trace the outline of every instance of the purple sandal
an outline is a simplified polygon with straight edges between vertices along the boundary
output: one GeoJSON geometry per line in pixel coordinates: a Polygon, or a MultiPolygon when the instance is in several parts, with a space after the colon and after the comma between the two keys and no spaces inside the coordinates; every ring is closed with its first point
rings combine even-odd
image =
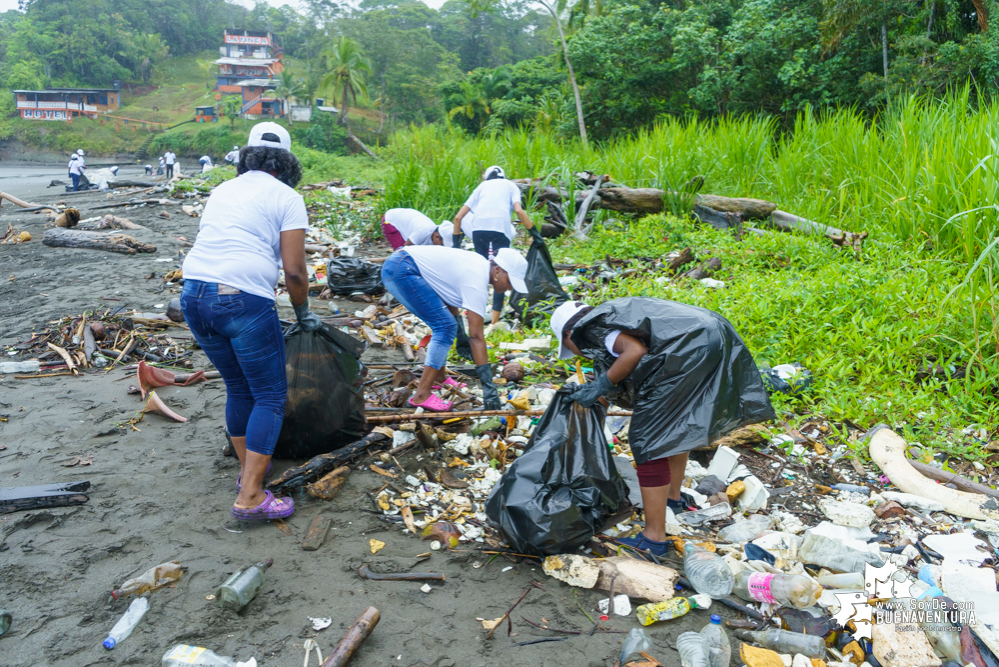
{"type": "Polygon", "coordinates": [[[266,520],[283,519],[292,515],[294,511],[294,503],[291,497],[276,498],[271,491],[265,491],[266,499],[261,504],[254,508],[239,508],[233,505],[232,514],[233,518],[241,520],[266,520]]]}
{"type": "MultiPolygon", "coordinates": [[[[238,494],[241,490],[241,471],[237,476],[236,485],[236,490],[238,494]]],[[[266,467],[264,478],[267,478],[271,472],[272,468],[272,463],[269,463],[267,469],[266,467]]]]}

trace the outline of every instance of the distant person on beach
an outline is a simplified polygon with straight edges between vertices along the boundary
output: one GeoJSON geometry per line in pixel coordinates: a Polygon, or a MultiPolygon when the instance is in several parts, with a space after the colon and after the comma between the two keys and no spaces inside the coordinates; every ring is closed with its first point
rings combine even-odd
{"type": "Polygon", "coordinates": [[[283,423],[287,391],[286,361],[283,331],[276,309],[274,289],[283,265],[287,289],[300,327],[308,333],[323,326],[318,316],[309,310],[309,282],[305,257],[305,235],[310,223],[303,199],[293,188],[302,177],[302,167],[290,150],[291,140],[287,130],[274,122],[262,122],[252,127],[247,146],[241,151],[236,177],[215,187],[202,214],[199,234],[183,265],[185,281],[181,298],[182,311],[194,337],[223,378],[227,389],[226,425],[240,463],[236,500],[230,513],[239,520],[268,520],[288,517],[295,511],[292,498],[278,498],[262,488],[283,423]]]}
{"type": "Polygon", "coordinates": [[[176,156],[173,152],[172,149],[168,149],[164,156],[165,163],[166,167],[166,174],[167,178],[172,178],[174,174],[174,166],[176,162],[176,156]]]}
{"type": "Polygon", "coordinates": [[[204,155],[198,160],[202,167],[202,173],[206,173],[215,167],[214,166],[210,156],[204,155]]]}
{"type": "Polygon", "coordinates": [[[77,154],[79,162],[81,166],[81,167],[86,168],[85,165],[84,152],[82,149],[78,149],[76,154],[77,154]]]}
{"type": "Polygon", "coordinates": [[[145,175],[152,175],[153,173],[153,169],[152,165],[146,164],[144,167],[145,171],[145,175]]]}
{"type": "Polygon", "coordinates": [[[234,146],[232,150],[224,157],[225,164],[230,165],[235,165],[239,158],[239,146],[234,146]]]}
{"type": "Polygon", "coordinates": [[[75,192],[79,190],[80,181],[85,167],[83,164],[83,160],[77,155],[73,155],[73,157],[70,161],[68,167],[69,171],[69,175],[73,183],[72,191],[75,192]]]}
{"type": "MultiPolygon", "coordinates": [[[[470,230],[476,252],[490,261],[500,249],[510,247],[515,234],[510,217],[515,214],[534,240],[541,240],[540,232],[521,206],[520,188],[505,177],[504,170],[498,166],[491,166],[482,174],[483,182],[478,185],[454,218],[453,247],[459,248],[464,236],[461,225],[467,214],[474,213],[474,229],[470,230]]],[[[503,307],[505,294],[494,290],[491,321],[494,325],[498,320],[503,307]]]]}
{"type": "Polygon", "coordinates": [[[159,162],[158,167],[155,175],[163,175],[165,172],[165,160],[163,156],[159,156],[159,162]]]}
{"type": "Polygon", "coordinates": [[[449,248],[453,232],[451,224],[443,225],[439,228],[431,219],[419,211],[411,208],[394,208],[385,212],[382,217],[382,228],[384,236],[394,250],[409,245],[445,245],[445,240],[449,248]]]}

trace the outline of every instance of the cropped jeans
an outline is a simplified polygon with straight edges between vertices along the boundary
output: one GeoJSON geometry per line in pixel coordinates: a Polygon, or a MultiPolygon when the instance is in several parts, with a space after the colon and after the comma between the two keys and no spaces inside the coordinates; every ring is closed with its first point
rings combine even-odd
{"type": "Polygon", "coordinates": [[[287,393],[286,363],[284,339],[274,300],[238,291],[233,294],[219,294],[219,284],[186,279],[180,301],[185,318],[196,340],[223,378],[227,389],[226,423],[230,436],[246,438],[247,450],[263,455],[272,455],[282,427],[287,393]]]}
{"type": "Polygon", "coordinates": [[[422,276],[416,263],[405,250],[397,250],[383,264],[381,275],[383,283],[388,291],[414,315],[421,319],[432,331],[432,337],[427,349],[426,366],[436,369],[442,368],[446,365],[447,355],[455,339],[457,331],[457,322],[440,297],[430,286],[422,276]]]}

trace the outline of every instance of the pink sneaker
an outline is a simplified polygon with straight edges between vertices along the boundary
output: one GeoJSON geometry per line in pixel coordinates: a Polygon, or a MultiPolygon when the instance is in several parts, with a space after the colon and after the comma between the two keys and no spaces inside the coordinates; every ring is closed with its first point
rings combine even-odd
{"type": "Polygon", "coordinates": [[[446,388],[457,387],[458,390],[463,390],[468,388],[468,384],[456,382],[453,378],[447,377],[445,381],[441,384],[433,385],[432,389],[439,390],[446,388]]]}
{"type": "Polygon", "coordinates": [[[444,400],[432,393],[424,402],[420,404],[414,403],[412,399],[408,399],[408,403],[412,408],[422,407],[424,410],[434,412],[447,412],[451,411],[452,403],[444,400]]]}

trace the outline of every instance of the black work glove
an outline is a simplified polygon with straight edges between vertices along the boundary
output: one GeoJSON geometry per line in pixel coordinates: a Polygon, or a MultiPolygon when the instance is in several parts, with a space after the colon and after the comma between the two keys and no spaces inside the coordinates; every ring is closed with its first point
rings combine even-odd
{"type": "Polygon", "coordinates": [[[309,310],[309,301],[308,297],[303,304],[297,306],[292,305],[299,325],[302,330],[306,332],[311,332],[317,330],[322,326],[322,322],[319,316],[309,310]]]}
{"type": "Polygon", "coordinates": [[[590,408],[597,404],[598,400],[610,392],[615,387],[606,374],[599,376],[592,382],[576,385],[572,392],[571,397],[575,402],[584,407],[590,408]]]}
{"type": "Polygon", "coordinates": [[[487,410],[501,410],[501,405],[498,393],[493,382],[493,376],[491,364],[478,365],[475,370],[482,386],[484,407],[487,410]]]}
{"type": "Polygon", "coordinates": [[[465,236],[464,233],[457,233],[452,235],[452,247],[460,249],[461,248],[461,244],[465,236]]]}
{"type": "Polygon", "coordinates": [[[538,243],[543,245],[544,241],[542,236],[540,232],[539,226],[536,224],[527,230],[533,240],[538,243]]]}
{"type": "Polygon", "coordinates": [[[456,317],[457,330],[455,342],[455,350],[458,355],[470,361],[474,361],[472,354],[469,338],[465,330],[463,318],[460,315],[456,317]]]}

